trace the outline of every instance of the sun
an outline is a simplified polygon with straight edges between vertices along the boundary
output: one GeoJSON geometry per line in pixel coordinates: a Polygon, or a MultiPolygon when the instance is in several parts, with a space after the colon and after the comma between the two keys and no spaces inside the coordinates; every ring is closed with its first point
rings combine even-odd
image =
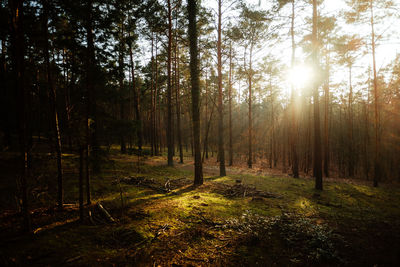
{"type": "Polygon", "coordinates": [[[287,81],[295,87],[295,89],[302,89],[309,85],[313,78],[313,72],[312,68],[306,65],[295,65],[293,68],[289,69],[288,73],[287,74],[287,81]]]}

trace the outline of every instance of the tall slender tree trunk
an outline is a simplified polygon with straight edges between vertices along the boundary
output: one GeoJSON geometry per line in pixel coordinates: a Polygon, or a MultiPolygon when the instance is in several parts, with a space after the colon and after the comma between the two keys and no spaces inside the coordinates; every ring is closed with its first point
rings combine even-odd
{"type": "MultiPolygon", "coordinates": [[[[72,151],[72,137],[71,116],[71,110],[72,112],[71,103],[71,92],[73,89],[75,85],[75,72],[71,70],[71,77],[69,82],[66,82],[65,87],[65,102],[66,122],[66,127],[68,142],[68,146],[70,151],[72,151]]],[[[75,58],[74,54],[71,53],[71,57],[70,55],[71,60],[69,64],[71,64],[70,65],[72,69],[75,65],[75,58]]]]}
{"type": "MultiPolygon", "coordinates": [[[[322,169],[321,146],[320,125],[319,94],[318,87],[319,89],[318,81],[314,80],[313,84],[314,118],[314,167],[315,187],[318,191],[323,189],[322,176],[322,169]]],[[[312,42],[313,48],[312,55],[313,65],[316,72],[319,68],[318,55],[318,42],[317,38],[318,34],[317,30],[317,0],[313,0],[313,15],[312,19],[313,23],[312,30],[312,42]]]]}
{"type": "Polygon", "coordinates": [[[153,125],[154,135],[154,145],[155,155],[158,156],[159,154],[160,149],[159,142],[158,142],[161,138],[161,137],[156,129],[160,129],[157,126],[157,118],[159,118],[158,114],[157,113],[158,91],[158,37],[156,32],[155,45],[155,65],[154,70],[155,72],[154,77],[155,75],[154,88],[154,105],[153,109],[154,117],[153,125]]]}
{"type": "Polygon", "coordinates": [[[353,148],[354,144],[353,143],[353,114],[352,105],[353,99],[352,78],[352,67],[350,64],[349,69],[349,85],[348,114],[348,124],[349,122],[348,129],[348,133],[349,143],[348,147],[349,151],[348,150],[349,155],[348,162],[348,171],[349,177],[353,177],[354,175],[354,157],[353,152],[354,154],[353,148]]]}
{"type": "MultiPolygon", "coordinates": [[[[99,153],[99,147],[97,137],[97,108],[96,99],[95,76],[94,78],[95,70],[95,49],[94,45],[93,22],[92,0],[88,0],[86,6],[86,26],[85,24],[86,32],[87,51],[86,70],[86,83],[87,97],[86,101],[87,107],[87,121],[86,132],[87,136],[86,161],[86,181],[87,185],[90,183],[89,158],[89,148],[91,152],[90,160],[92,164],[92,169],[94,173],[100,172],[99,153]]],[[[87,200],[90,205],[90,200],[89,191],[87,191],[88,198],[87,200]]],[[[86,189],[89,190],[89,185],[86,189]]]]}
{"type": "Polygon", "coordinates": [[[368,95],[367,100],[364,106],[364,120],[365,118],[364,125],[364,174],[367,180],[369,180],[370,163],[369,158],[370,134],[369,136],[369,122],[370,124],[369,117],[369,107],[370,99],[371,85],[370,68],[368,74],[369,75],[368,82],[368,95]]]}
{"type": "MultiPolygon", "coordinates": [[[[296,108],[295,110],[296,104],[295,106],[296,100],[295,91],[293,81],[291,84],[291,112],[292,126],[292,130],[290,134],[291,136],[291,147],[292,165],[292,169],[293,177],[298,178],[299,176],[298,164],[297,143],[297,136],[298,134],[296,118],[296,108]]],[[[291,32],[292,52],[291,65],[292,69],[294,68],[295,60],[295,51],[296,49],[294,37],[294,30],[295,8],[295,0],[292,0],[292,5],[291,28],[291,32]]]]}
{"type": "Polygon", "coordinates": [[[88,0],[86,8],[86,33],[87,49],[86,72],[86,125],[85,123],[86,131],[85,171],[86,177],[86,188],[87,204],[91,204],[90,189],[90,164],[91,162],[93,172],[100,172],[99,159],[99,149],[97,139],[97,122],[96,101],[95,97],[96,95],[94,83],[95,81],[94,73],[95,55],[94,49],[93,22],[92,0],[88,0]]]}
{"type": "Polygon", "coordinates": [[[232,42],[230,43],[229,60],[229,81],[228,90],[229,116],[229,166],[232,166],[233,164],[233,149],[232,130],[232,42]]]}
{"type": "Polygon", "coordinates": [[[330,153],[329,132],[329,120],[330,90],[330,63],[329,50],[326,57],[326,68],[327,76],[325,85],[324,96],[325,103],[324,104],[324,173],[326,177],[329,177],[330,153]]]}
{"type": "Polygon", "coordinates": [[[49,5],[48,0],[44,0],[42,4],[44,9],[43,20],[44,40],[45,38],[44,49],[44,54],[47,72],[47,82],[48,94],[50,99],[50,103],[52,119],[52,123],[54,134],[54,141],[56,153],[57,169],[57,183],[58,187],[57,194],[57,204],[60,209],[63,207],[63,180],[62,163],[61,142],[61,138],[59,126],[58,114],[56,104],[56,92],[53,81],[52,76],[49,53],[48,32],[48,19],[49,5]]]}
{"type": "MultiPolygon", "coordinates": [[[[123,80],[124,82],[124,51],[125,47],[124,38],[124,34],[123,21],[120,23],[122,24],[121,28],[119,45],[121,46],[119,50],[119,60],[118,58],[119,64],[119,83],[120,89],[120,119],[123,121],[125,118],[125,108],[123,96],[124,85],[123,80]]],[[[122,132],[120,134],[120,149],[122,154],[126,153],[126,149],[125,134],[126,133],[122,132]]]]}
{"type": "Polygon", "coordinates": [[[253,49],[252,45],[250,48],[249,63],[249,72],[248,76],[249,84],[249,89],[248,118],[248,136],[249,134],[248,141],[248,167],[252,169],[252,159],[253,155],[252,150],[252,47],[253,49]]]}
{"type": "Polygon", "coordinates": [[[193,130],[193,134],[195,166],[195,171],[194,184],[199,185],[203,184],[203,176],[201,156],[200,139],[200,83],[199,79],[198,58],[198,46],[197,19],[196,20],[197,12],[197,0],[188,0],[188,16],[189,24],[188,28],[190,47],[190,68],[192,92],[192,110],[193,130]]]}
{"type": "Polygon", "coordinates": [[[173,157],[174,149],[173,145],[172,124],[172,87],[171,66],[171,62],[172,40],[172,29],[171,0],[168,0],[168,37],[167,60],[167,115],[167,135],[168,157],[168,161],[167,159],[168,166],[173,166],[173,157]]]}
{"type": "MultiPolygon", "coordinates": [[[[207,122],[208,120],[208,97],[209,99],[208,92],[208,70],[206,67],[205,72],[205,117],[204,121],[207,122]]],[[[204,146],[205,158],[208,159],[208,136],[209,126],[211,122],[211,118],[209,122],[206,126],[205,124],[206,129],[205,130],[206,132],[204,140],[204,146]]],[[[204,162],[204,156],[202,161],[204,162]]]]}
{"type": "Polygon", "coordinates": [[[84,210],[83,206],[84,198],[83,179],[84,171],[84,152],[85,148],[81,145],[80,144],[79,151],[79,218],[82,223],[84,219],[84,210]]]}
{"type": "MultiPolygon", "coordinates": [[[[179,63],[180,55],[179,57],[178,35],[176,32],[175,41],[175,68],[174,66],[175,72],[175,81],[176,79],[175,85],[176,91],[175,89],[176,94],[175,96],[176,106],[177,126],[177,134],[179,150],[180,163],[183,163],[183,152],[182,143],[181,122],[181,117],[180,96],[180,80],[179,63]]],[[[177,16],[176,18],[176,25],[177,23],[177,16]]]]}
{"type": "Polygon", "coordinates": [[[312,147],[311,135],[312,127],[312,102],[310,97],[310,100],[308,104],[306,99],[305,103],[307,106],[307,120],[306,139],[305,159],[304,171],[307,175],[308,174],[310,170],[310,166],[312,161],[312,151],[311,153],[312,147]]]}
{"type": "Polygon", "coordinates": [[[143,136],[143,128],[140,110],[140,89],[136,87],[135,70],[133,59],[132,45],[130,42],[129,47],[129,53],[131,69],[132,83],[132,90],[134,94],[134,103],[135,115],[137,123],[137,144],[139,152],[140,154],[142,150],[143,136]]]}
{"type": "Polygon", "coordinates": [[[27,109],[29,94],[24,84],[25,77],[24,74],[24,57],[25,49],[24,45],[23,20],[24,15],[23,8],[23,0],[10,0],[9,5],[11,13],[11,48],[14,79],[15,92],[17,96],[18,106],[17,114],[18,116],[18,132],[19,138],[21,171],[20,176],[22,207],[23,225],[25,231],[30,232],[31,230],[31,220],[29,211],[27,181],[30,175],[30,168],[31,150],[28,139],[28,130],[29,113],[27,109]]]}
{"type": "Polygon", "coordinates": [[[5,86],[6,82],[7,65],[6,56],[6,48],[5,41],[6,37],[4,36],[1,40],[0,38],[1,43],[1,47],[0,68],[0,82],[3,86],[0,87],[0,94],[1,92],[0,99],[1,110],[0,111],[2,115],[1,120],[2,118],[2,123],[1,123],[3,130],[4,128],[3,146],[5,148],[9,147],[11,144],[11,130],[7,107],[6,103],[6,99],[10,99],[8,97],[9,91],[9,87],[5,86]]]}
{"type": "Polygon", "coordinates": [[[223,103],[222,80],[222,50],[221,46],[222,40],[222,0],[218,0],[218,30],[217,51],[218,63],[217,67],[218,71],[218,152],[220,168],[220,176],[226,176],[225,161],[224,141],[223,140],[224,135],[223,116],[223,103]]]}
{"type": "Polygon", "coordinates": [[[376,187],[378,186],[378,183],[381,177],[380,162],[380,149],[379,126],[380,128],[379,121],[379,96],[377,80],[376,62],[375,55],[375,38],[374,23],[374,19],[373,0],[370,0],[370,11],[371,17],[370,21],[371,27],[372,49],[373,71],[374,98],[374,108],[375,130],[375,142],[374,169],[374,173],[373,186],[376,187]]]}
{"type": "Polygon", "coordinates": [[[153,156],[156,154],[155,147],[155,126],[154,121],[155,117],[154,108],[154,101],[155,99],[154,94],[155,96],[154,89],[154,35],[153,31],[151,34],[151,104],[150,121],[151,127],[150,125],[151,137],[151,156],[153,156]]]}
{"type": "Polygon", "coordinates": [[[269,162],[269,168],[272,168],[273,160],[274,140],[275,124],[274,126],[275,121],[274,114],[274,103],[272,86],[272,82],[271,73],[270,75],[270,81],[271,97],[270,95],[271,101],[271,130],[270,140],[269,162]]]}
{"type": "Polygon", "coordinates": [[[205,154],[207,150],[206,149],[206,145],[208,142],[208,140],[209,132],[212,120],[214,109],[214,104],[213,107],[212,107],[209,119],[208,118],[204,121],[207,122],[206,126],[206,128],[207,126],[206,131],[204,139],[204,146],[202,158],[202,162],[204,162],[205,154]]]}

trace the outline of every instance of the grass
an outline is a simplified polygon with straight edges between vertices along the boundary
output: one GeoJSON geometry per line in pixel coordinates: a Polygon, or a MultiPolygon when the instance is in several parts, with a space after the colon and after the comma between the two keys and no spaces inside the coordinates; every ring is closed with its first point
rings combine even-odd
{"type": "MultiPolygon", "coordinates": [[[[246,266],[285,265],[395,265],[400,262],[400,207],[400,189],[392,187],[375,188],[363,185],[335,182],[325,182],[323,192],[315,191],[313,180],[305,178],[273,177],[245,174],[220,177],[215,176],[205,177],[205,184],[195,188],[190,185],[193,173],[185,168],[162,166],[164,157],[150,158],[138,168],[136,155],[122,155],[112,150],[109,160],[104,163],[102,173],[93,176],[91,187],[93,200],[102,204],[118,222],[114,224],[91,225],[77,223],[77,208],[62,212],[48,212],[44,209],[33,217],[36,233],[29,236],[17,235],[19,219],[3,208],[4,214],[1,219],[0,265],[125,265],[144,266],[154,265],[169,266],[173,265],[216,266],[242,265],[246,266]],[[167,180],[182,179],[187,182],[167,194],[144,187],[115,182],[117,178],[143,176],[163,185],[167,180]],[[221,185],[235,185],[237,180],[277,197],[266,198],[248,197],[227,198],[221,189],[221,185]]],[[[65,198],[68,203],[77,203],[77,157],[73,153],[63,156],[65,169],[65,198]]],[[[56,172],[48,156],[43,156],[35,168],[35,174],[50,177],[56,172]]],[[[50,194],[48,198],[40,201],[31,196],[34,209],[54,205],[55,195],[50,194]]],[[[38,183],[48,182],[48,189],[55,188],[54,180],[47,178],[38,183]]],[[[13,185],[2,184],[1,191],[9,190],[13,185]]],[[[32,183],[31,188],[38,186],[32,183]]]]}

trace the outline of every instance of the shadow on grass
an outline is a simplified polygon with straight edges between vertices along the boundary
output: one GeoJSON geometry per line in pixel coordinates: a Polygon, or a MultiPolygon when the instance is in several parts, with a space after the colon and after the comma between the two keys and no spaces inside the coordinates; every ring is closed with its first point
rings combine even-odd
{"type": "MultiPolygon", "coordinates": [[[[150,192],[146,197],[137,199],[133,198],[133,200],[128,203],[125,204],[124,209],[129,209],[133,207],[137,207],[142,205],[146,203],[149,203],[156,200],[169,199],[174,199],[179,197],[183,194],[196,190],[199,186],[190,185],[186,185],[172,191],[167,193],[161,193],[155,190],[151,190],[151,194],[150,192]]],[[[118,206],[120,206],[120,201],[119,197],[114,199],[102,201],[104,205],[112,210],[118,209],[117,205],[118,206]]]]}

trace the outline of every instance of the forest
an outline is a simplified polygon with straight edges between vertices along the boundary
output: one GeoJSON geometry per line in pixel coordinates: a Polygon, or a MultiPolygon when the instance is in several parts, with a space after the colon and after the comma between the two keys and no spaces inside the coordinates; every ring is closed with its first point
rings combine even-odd
{"type": "Polygon", "coordinates": [[[0,0],[0,266],[400,266],[400,27],[400,2],[396,0],[96,0],[75,1],[59,0],[0,0]]]}

